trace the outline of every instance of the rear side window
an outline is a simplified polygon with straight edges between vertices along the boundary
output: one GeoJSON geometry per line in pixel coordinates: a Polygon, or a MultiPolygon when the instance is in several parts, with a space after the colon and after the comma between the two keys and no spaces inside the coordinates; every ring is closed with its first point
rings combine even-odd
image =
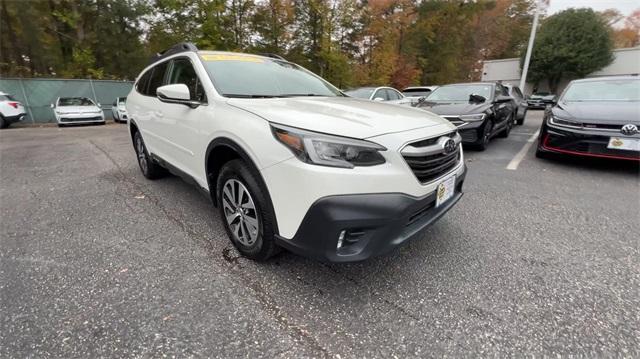
{"type": "Polygon", "coordinates": [[[184,84],[189,88],[191,100],[206,102],[206,96],[202,85],[190,60],[185,58],[174,59],[168,84],[184,84]]]}
{"type": "Polygon", "coordinates": [[[154,69],[150,69],[141,76],[136,85],[136,90],[141,94],[146,95],[148,86],[149,80],[154,69]]]}
{"type": "Polygon", "coordinates": [[[154,67],[149,83],[147,91],[145,94],[149,96],[156,96],[156,92],[157,88],[163,85],[166,70],[168,66],[168,62],[164,62],[154,67]]]}
{"type": "Polygon", "coordinates": [[[514,91],[518,98],[522,99],[524,97],[523,95],[518,87],[514,87],[514,91]]]}
{"type": "Polygon", "coordinates": [[[387,100],[389,100],[387,94],[386,95],[386,90],[382,89],[381,89],[377,91],[376,90],[375,96],[374,94],[373,99],[380,98],[381,98],[386,101],[387,100]]]}
{"type": "Polygon", "coordinates": [[[391,100],[398,100],[401,98],[399,94],[394,90],[390,89],[386,89],[388,99],[391,100]]]}

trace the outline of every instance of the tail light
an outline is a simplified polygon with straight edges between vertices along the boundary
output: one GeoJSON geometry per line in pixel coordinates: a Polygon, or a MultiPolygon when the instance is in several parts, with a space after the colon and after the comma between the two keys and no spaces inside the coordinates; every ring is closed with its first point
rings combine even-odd
{"type": "Polygon", "coordinates": [[[8,102],[8,105],[12,106],[13,108],[17,109],[20,104],[19,102],[8,102]]]}

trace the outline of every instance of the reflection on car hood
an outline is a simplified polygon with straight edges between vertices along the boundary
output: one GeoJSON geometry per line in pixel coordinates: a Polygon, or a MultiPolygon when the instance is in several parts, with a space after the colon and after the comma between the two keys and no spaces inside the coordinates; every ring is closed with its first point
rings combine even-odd
{"type": "Polygon", "coordinates": [[[294,97],[290,98],[242,99],[229,99],[228,104],[255,114],[269,121],[289,126],[325,133],[357,138],[366,138],[391,133],[444,124],[449,124],[449,122],[435,115],[410,107],[344,97],[294,97]]]}
{"type": "Polygon", "coordinates": [[[102,110],[96,106],[58,106],[55,110],[60,113],[94,113],[99,112],[102,110]]]}
{"type": "Polygon", "coordinates": [[[478,104],[477,103],[461,102],[431,102],[427,100],[421,104],[417,107],[432,112],[439,115],[458,115],[475,114],[484,112],[490,105],[486,102],[478,104]]]}
{"type": "Polygon", "coordinates": [[[599,101],[597,102],[561,102],[552,109],[553,114],[561,118],[571,119],[589,123],[611,123],[615,124],[640,123],[640,102],[618,101],[599,101]]]}

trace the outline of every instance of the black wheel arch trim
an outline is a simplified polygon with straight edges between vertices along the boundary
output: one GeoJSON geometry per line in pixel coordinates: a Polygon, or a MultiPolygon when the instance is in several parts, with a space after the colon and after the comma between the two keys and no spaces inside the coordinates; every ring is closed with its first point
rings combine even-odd
{"type": "Polygon", "coordinates": [[[209,164],[209,159],[211,154],[216,148],[223,147],[227,147],[236,153],[246,163],[253,168],[257,176],[257,180],[260,181],[266,190],[265,195],[269,202],[270,209],[274,215],[274,230],[276,234],[279,234],[277,219],[277,215],[273,206],[273,202],[270,195],[269,190],[263,177],[258,167],[242,146],[235,141],[227,137],[219,137],[212,140],[207,147],[205,155],[205,170],[208,188],[211,199],[215,207],[217,207],[217,173],[210,173],[209,164]]]}

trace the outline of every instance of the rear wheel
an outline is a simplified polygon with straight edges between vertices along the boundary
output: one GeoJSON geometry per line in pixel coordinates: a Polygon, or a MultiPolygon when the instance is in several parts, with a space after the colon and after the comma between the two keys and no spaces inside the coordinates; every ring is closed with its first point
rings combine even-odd
{"type": "Polygon", "coordinates": [[[8,125],[6,121],[2,115],[0,115],[0,129],[3,129],[8,127],[8,125]]]}
{"type": "Polygon", "coordinates": [[[149,155],[141,135],[138,130],[134,135],[134,147],[139,165],[140,168],[144,176],[149,179],[156,179],[162,177],[165,173],[164,169],[159,165],[153,161],[149,155]]]}
{"type": "Polygon", "coordinates": [[[217,180],[217,199],[219,211],[227,233],[233,244],[242,255],[251,259],[261,261],[269,258],[279,250],[275,242],[275,216],[273,212],[271,203],[266,195],[267,191],[257,175],[241,160],[233,160],[226,163],[222,168],[217,180]]]}

